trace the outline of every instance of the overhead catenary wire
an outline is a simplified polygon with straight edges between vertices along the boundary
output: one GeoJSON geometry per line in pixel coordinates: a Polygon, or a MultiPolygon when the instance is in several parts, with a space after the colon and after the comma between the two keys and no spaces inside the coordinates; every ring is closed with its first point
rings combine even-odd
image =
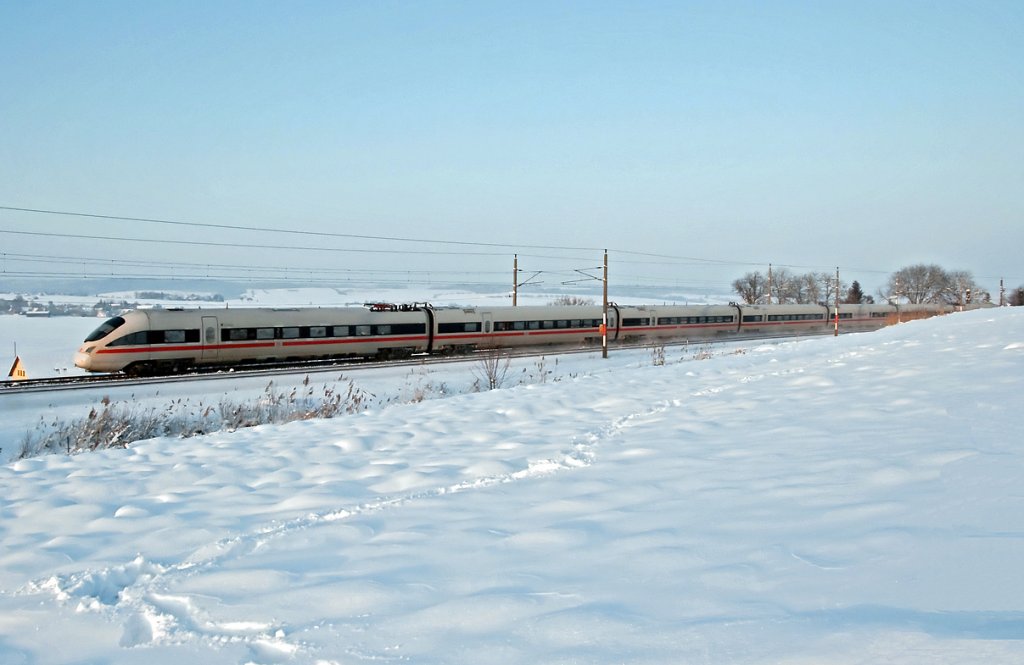
{"type": "MultiPolygon", "coordinates": [[[[110,258],[100,258],[84,256],[31,254],[0,252],[0,258],[10,261],[28,263],[75,263],[100,267],[118,266],[123,267],[149,267],[158,266],[168,268],[195,269],[212,269],[263,270],[273,272],[310,272],[310,267],[280,266],[262,265],[256,268],[250,265],[208,262],[159,261],[136,259],[110,258]]],[[[345,275],[366,274],[387,274],[420,275],[438,274],[457,275],[504,274],[504,271],[462,270],[368,269],[343,268],[315,268],[317,273],[336,273],[345,275]]]]}
{"type": "Polygon", "coordinates": [[[472,241],[464,241],[394,236],[384,236],[281,228],[179,221],[140,217],[108,215],[80,212],[48,210],[0,205],[0,210],[67,216],[178,226],[254,232],[277,233],[309,236],[413,243],[450,245],[476,247],[513,248],[578,251],[601,251],[601,248],[558,246],[554,245],[533,245],[472,241]]]}
{"type": "MultiPolygon", "coordinates": [[[[224,248],[265,249],[279,251],[305,251],[325,253],[344,253],[390,255],[396,254],[430,256],[446,256],[507,257],[507,253],[501,252],[388,249],[287,245],[246,242],[222,242],[199,240],[181,240],[59,232],[29,231],[0,228],[0,234],[112,242],[122,242],[182,246],[224,248]]],[[[721,260],[697,259],[690,257],[675,257],[668,255],[619,250],[624,255],[665,259],[661,261],[618,259],[617,263],[622,265],[671,266],[702,264],[735,265],[755,266],[760,264],[721,260]]],[[[556,256],[541,254],[520,254],[525,258],[581,262],[588,262],[591,257],[571,256],[556,256]]],[[[11,209],[1,205],[0,209],[11,209]]],[[[807,266],[786,266],[791,267],[811,267],[807,266]]],[[[584,249],[580,248],[561,248],[566,249],[584,249]]]]}
{"type": "MultiPolygon", "coordinates": [[[[183,227],[206,228],[250,232],[273,233],[320,237],[473,247],[501,248],[523,250],[594,251],[603,252],[604,248],[573,246],[450,240],[443,239],[357,234],[272,227],[173,220],[136,216],[127,216],[0,205],[0,210],[39,214],[125,221],[183,227]]],[[[616,255],[639,257],[638,263],[651,265],[650,259],[661,259],[671,262],[660,265],[678,265],[679,261],[700,264],[737,265],[758,266],[764,262],[732,259],[714,259],[611,248],[616,255]]],[[[431,254],[426,251],[383,250],[347,250],[371,253],[402,253],[431,254]]],[[[458,254],[484,256],[506,256],[502,252],[493,254],[466,252],[458,252],[458,254]]],[[[138,240],[124,239],[130,241],[157,242],[157,240],[138,240]]],[[[184,243],[193,241],[163,241],[171,243],[184,243]]],[[[627,260],[617,259],[617,264],[627,263],[627,260]]],[[[250,244],[246,247],[263,247],[262,245],[250,244]]],[[[801,268],[810,267],[793,265],[786,267],[801,268]]],[[[194,241],[198,245],[203,245],[205,241],[194,241]]],[[[307,249],[303,247],[293,247],[288,249],[307,249]]],[[[575,258],[571,260],[586,260],[575,258]]]]}
{"type": "MultiPolygon", "coordinates": [[[[522,249],[591,252],[604,251],[597,248],[555,245],[508,243],[360,234],[248,225],[182,221],[139,216],[127,216],[4,205],[0,205],[0,211],[123,221],[181,227],[207,228],[234,231],[285,234],[312,237],[367,240],[427,245],[446,246],[453,249],[380,249],[271,244],[147,238],[1,229],[0,234],[113,242],[144,243],[199,247],[261,249],[285,251],[379,255],[463,256],[468,257],[508,257],[508,253],[482,250],[503,248],[519,250],[520,257],[554,261],[590,262],[593,257],[522,254],[522,249]]],[[[735,259],[716,259],[612,248],[616,265],[640,265],[650,267],[740,266],[757,268],[768,262],[735,259]]],[[[831,270],[832,266],[820,265],[774,263],[775,266],[799,270],[823,271],[831,270]]],[[[846,267],[847,272],[886,275],[893,271],[874,268],[846,267]]],[[[651,279],[660,284],[675,284],[676,280],[638,276],[639,280],[651,279]]],[[[981,276],[986,279],[998,279],[1005,276],[981,276]]]]}

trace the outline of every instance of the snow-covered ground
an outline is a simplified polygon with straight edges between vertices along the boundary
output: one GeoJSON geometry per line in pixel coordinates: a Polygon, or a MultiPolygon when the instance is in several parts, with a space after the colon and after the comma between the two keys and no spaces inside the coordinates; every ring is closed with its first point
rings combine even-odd
{"type": "Polygon", "coordinates": [[[671,353],[662,367],[638,355],[625,361],[586,359],[563,380],[377,408],[357,415],[135,444],[125,450],[26,459],[0,466],[0,662],[7,663],[877,663],[1024,663],[1024,463],[1020,419],[1024,404],[1024,307],[971,312],[897,326],[876,333],[747,347],[701,361],[671,353]]]}

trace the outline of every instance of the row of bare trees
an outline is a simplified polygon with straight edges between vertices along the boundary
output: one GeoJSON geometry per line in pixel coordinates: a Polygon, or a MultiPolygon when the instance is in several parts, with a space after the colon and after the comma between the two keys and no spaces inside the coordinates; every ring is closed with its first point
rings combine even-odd
{"type": "Polygon", "coordinates": [[[733,289],[746,304],[770,303],[781,304],[818,304],[830,306],[836,302],[837,291],[840,303],[874,303],[874,297],[864,294],[858,281],[848,284],[840,281],[837,288],[835,275],[823,272],[812,272],[804,274],[794,274],[783,267],[770,271],[770,277],[759,272],[751,272],[733,282],[733,289]]]}
{"type": "MultiPolygon", "coordinates": [[[[733,282],[732,287],[745,304],[774,303],[834,305],[837,295],[841,304],[863,304],[875,302],[875,297],[865,294],[856,280],[849,285],[840,281],[837,288],[836,275],[825,272],[812,272],[804,274],[793,274],[784,267],[768,271],[770,276],[757,272],[751,272],[733,282]]],[[[877,293],[882,301],[912,303],[934,303],[961,305],[973,302],[990,302],[990,294],[979,287],[969,271],[947,271],[936,265],[919,264],[903,268],[892,274],[884,288],[877,293]]]]}

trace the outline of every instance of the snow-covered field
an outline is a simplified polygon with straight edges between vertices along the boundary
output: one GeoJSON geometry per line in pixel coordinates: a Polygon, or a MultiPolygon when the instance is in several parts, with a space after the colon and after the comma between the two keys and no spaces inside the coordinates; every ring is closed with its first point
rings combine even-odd
{"type": "Polygon", "coordinates": [[[1024,404],[1024,310],[1016,308],[972,312],[896,326],[876,333],[756,346],[699,361],[672,353],[663,367],[641,357],[584,360],[561,380],[383,407],[355,415],[183,439],[155,439],[122,450],[27,459],[0,466],[0,663],[50,663],[1024,663],[1024,463],[1020,419],[1024,404]]]}

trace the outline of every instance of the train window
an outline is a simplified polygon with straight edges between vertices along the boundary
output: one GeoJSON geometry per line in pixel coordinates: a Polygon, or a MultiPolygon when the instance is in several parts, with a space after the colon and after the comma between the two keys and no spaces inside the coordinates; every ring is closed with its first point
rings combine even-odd
{"type": "Polygon", "coordinates": [[[743,315],[743,323],[754,323],[763,321],[763,315],[743,315]]]}
{"type": "Polygon", "coordinates": [[[223,329],[221,332],[222,341],[243,341],[255,338],[256,329],[238,328],[231,329],[223,329]]]}
{"type": "Polygon", "coordinates": [[[375,328],[375,334],[380,335],[387,335],[391,334],[391,325],[376,325],[375,328]]]}
{"type": "Polygon", "coordinates": [[[150,331],[147,340],[149,344],[167,344],[190,343],[199,343],[199,329],[189,329],[187,330],[180,330],[150,331]]]}
{"type": "Polygon", "coordinates": [[[119,346],[140,345],[148,343],[148,338],[147,331],[138,331],[140,332],[131,333],[110,342],[109,346],[119,346]]]}
{"type": "Polygon", "coordinates": [[[550,329],[555,327],[555,322],[550,320],[546,320],[542,322],[542,327],[545,329],[550,329]]]}
{"type": "Polygon", "coordinates": [[[271,340],[275,338],[275,328],[257,328],[256,331],[256,339],[261,340],[271,340]]]}
{"type": "Polygon", "coordinates": [[[517,321],[513,323],[513,329],[521,331],[526,329],[526,322],[524,321],[517,321]]]}
{"type": "Polygon", "coordinates": [[[296,339],[300,337],[300,328],[296,327],[282,327],[280,330],[282,339],[296,339]]]}
{"type": "Polygon", "coordinates": [[[650,324],[650,318],[624,318],[622,321],[622,327],[633,327],[646,326],[650,324]]]}
{"type": "Polygon", "coordinates": [[[531,321],[527,323],[530,330],[536,330],[540,328],[541,321],[531,321]]]}
{"type": "Polygon", "coordinates": [[[355,332],[356,336],[370,336],[372,332],[372,329],[370,325],[359,325],[355,327],[355,332]]]}
{"type": "Polygon", "coordinates": [[[334,326],[332,329],[332,337],[346,337],[351,335],[349,326],[334,326]]]}
{"type": "Polygon", "coordinates": [[[581,324],[581,320],[572,320],[570,323],[570,327],[573,328],[578,328],[582,327],[581,324]]]}
{"type": "MultiPolygon", "coordinates": [[[[438,326],[438,332],[442,334],[449,333],[472,332],[481,332],[481,324],[478,322],[468,322],[466,323],[440,323],[438,326]]],[[[416,332],[424,332],[420,330],[416,332]]]]}
{"type": "Polygon", "coordinates": [[[121,317],[115,317],[106,321],[98,327],[86,337],[85,342],[91,342],[99,340],[105,337],[118,328],[125,324],[125,320],[121,317]]]}
{"type": "Polygon", "coordinates": [[[309,337],[314,338],[322,338],[327,336],[327,327],[323,326],[313,326],[309,328],[309,337]]]}

